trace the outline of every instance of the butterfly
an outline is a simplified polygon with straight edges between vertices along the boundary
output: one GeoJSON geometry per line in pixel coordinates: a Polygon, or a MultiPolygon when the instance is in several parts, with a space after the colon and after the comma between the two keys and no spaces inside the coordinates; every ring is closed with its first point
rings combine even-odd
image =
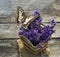
{"type": "Polygon", "coordinates": [[[23,8],[19,6],[17,9],[17,22],[19,25],[21,21],[23,24],[24,29],[25,28],[35,19],[39,17],[38,14],[34,14],[26,15],[23,9],[21,9],[23,8]]]}

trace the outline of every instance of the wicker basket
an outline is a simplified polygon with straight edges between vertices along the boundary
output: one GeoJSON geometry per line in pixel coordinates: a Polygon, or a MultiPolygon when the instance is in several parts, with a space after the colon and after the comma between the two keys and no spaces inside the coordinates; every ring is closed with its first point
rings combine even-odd
{"type": "Polygon", "coordinates": [[[43,48],[39,48],[37,47],[38,45],[37,46],[33,46],[33,44],[26,38],[22,36],[19,37],[21,38],[17,40],[17,42],[19,46],[20,57],[34,57],[39,56],[40,57],[41,55],[45,55],[43,56],[51,54],[50,53],[50,51],[48,47],[48,43],[40,43],[42,44],[46,47],[42,49],[43,48]]]}

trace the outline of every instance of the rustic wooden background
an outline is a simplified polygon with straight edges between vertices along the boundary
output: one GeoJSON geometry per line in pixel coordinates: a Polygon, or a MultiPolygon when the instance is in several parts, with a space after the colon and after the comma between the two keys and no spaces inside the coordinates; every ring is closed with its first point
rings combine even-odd
{"type": "Polygon", "coordinates": [[[7,1],[3,0],[0,0],[0,57],[19,57],[20,54],[19,53],[18,46],[16,40],[19,39],[18,33],[19,29],[19,24],[18,26],[16,22],[17,14],[17,6],[22,6],[22,7],[25,11],[27,15],[30,13],[32,13],[32,11],[37,10],[39,10],[41,14],[41,16],[43,19],[43,23],[47,25],[47,24],[51,24],[49,23],[52,17],[53,18],[54,18],[57,23],[56,28],[55,26],[56,31],[57,32],[53,34],[50,41],[49,42],[49,47],[51,50],[51,55],[50,53],[49,57],[60,57],[60,0],[36,0],[34,1],[30,0],[28,4],[28,0],[5,0],[7,1]],[[4,1],[6,2],[3,2],[4,1]]]}

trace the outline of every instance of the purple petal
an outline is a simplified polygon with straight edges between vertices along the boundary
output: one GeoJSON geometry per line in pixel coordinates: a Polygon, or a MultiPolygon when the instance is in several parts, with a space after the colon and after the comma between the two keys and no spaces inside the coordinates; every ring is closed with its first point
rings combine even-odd
{"type": "Polygon", "coordinates": [[[40,48],[44,48],[44,45],[41,45],[40,48]]]}
{"type": "Polygon", "coordinates": [[[40,12],[38,11],[34,11],[34,14],[36,14],[40,15],[40,12]]]}

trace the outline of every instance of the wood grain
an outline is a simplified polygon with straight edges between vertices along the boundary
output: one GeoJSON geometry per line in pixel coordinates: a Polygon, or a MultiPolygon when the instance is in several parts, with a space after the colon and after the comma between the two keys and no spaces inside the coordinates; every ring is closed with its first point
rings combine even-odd
{"type": "MultiPolygon", "coordinates": [[[[10,39],[11,40],[6,39],[4,40],[0,40],[0,57],[19,57],[20,52],[19,54],[19,49],[16,41],[18,40],[14,39],[16,40],[10,39]]],[[[49,47],[51,51],[51,55],[50,53],[49,57],[60,57],[60,39],[51,39],[49,42],[49,47]]],[[[40,56],[36,56],[34,57],[38,57],[40,56]]],[[[43,57],[42,55],[41,57],[43,57]]],[[[44,57],[46,57],[45,55],[44,57]]]]}

